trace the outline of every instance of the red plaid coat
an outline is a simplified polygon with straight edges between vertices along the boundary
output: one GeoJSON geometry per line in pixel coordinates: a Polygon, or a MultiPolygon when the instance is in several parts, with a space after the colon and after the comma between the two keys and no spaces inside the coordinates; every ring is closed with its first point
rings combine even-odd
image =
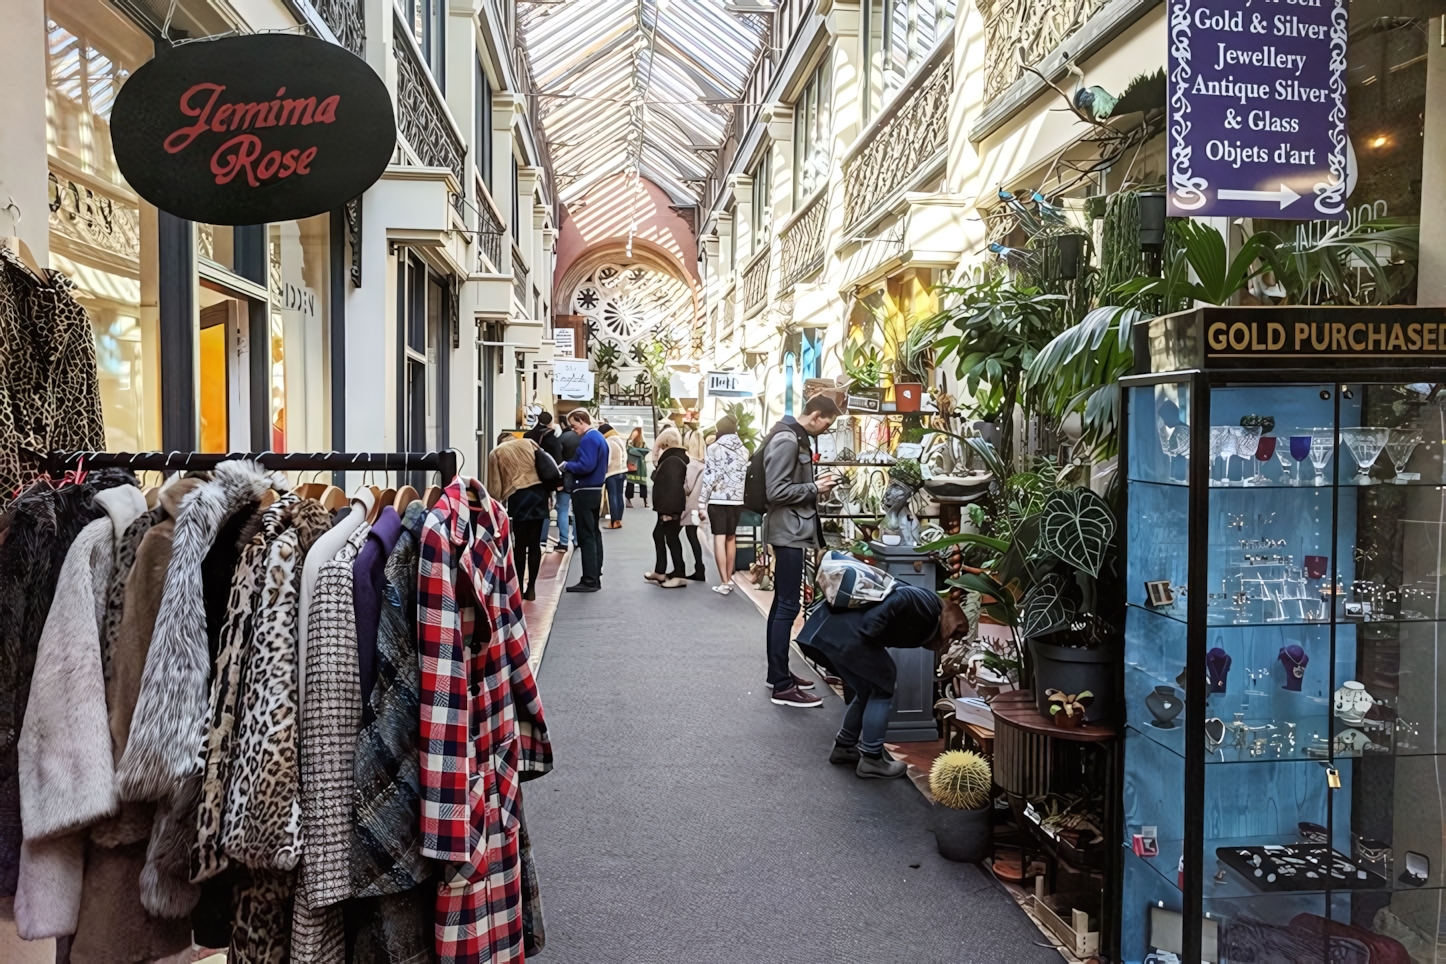
{"type": "Polygon", "coordinates": [[[457,478],[448,486],[426,519],[420,542],[418,588],[418,637],[421,666],[421,766],[423,854],[448,863],[436,906],[436,946],[440,964],[498,964],[523,961],[522,885],[519,853],[520,781],[549,771],[552,753],[532,672],[517,576],[509,546],[509,521],[504,509],[476,479],[457,478]]]}

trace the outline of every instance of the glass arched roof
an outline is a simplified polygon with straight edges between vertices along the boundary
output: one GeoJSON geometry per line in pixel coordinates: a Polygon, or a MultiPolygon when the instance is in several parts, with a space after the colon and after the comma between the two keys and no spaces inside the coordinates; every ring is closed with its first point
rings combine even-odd
{"type": "Polygon", "coordinates": [[[562,201],[576,199],[604,177],[632,170],[654,181],[681,204],[696,203],[762,44],[765,20],[755,15],[729,13],[723,0],[521,0],[522,23],[562,201]]]}

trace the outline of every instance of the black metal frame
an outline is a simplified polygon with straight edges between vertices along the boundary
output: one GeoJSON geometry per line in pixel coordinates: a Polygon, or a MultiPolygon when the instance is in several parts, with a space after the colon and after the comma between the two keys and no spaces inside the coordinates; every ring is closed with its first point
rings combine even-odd
{"type": "Polygon", "coordinates": [[[112,467],[141,471],[211,470],[222,462],[241,459],[256,461],[268,469],[284,471],[390,471],[438,472],[444,486],[458,475],[458,452],[451,450],[429,452],[357,453],[334,452],[316,453],[282,453],[272,452],[240,453],[201,453],[180,451],[131,453],[56,451],[44,456],[43,468],[53,476],[80,468],[88,470],[112,467]]]}
{"type": "MultiPolygon", "coordinates": [[[[1363,352],[1272,360],[1268,355],[1211,356],[1202,333],[1211,321],[1284,321],[1367,320],[1373,324],[1417,321],[1440,325],[1444,317],[1440,309],[1407,307],[1367,308],[1203,308],[1138,323],[1134,331],[1135,374],[1121,378],[1120,470],[1128,480],[1129,388],[1184,382],[1190,389],[1190,425],[1210,426],[1212,391],[1229,386],[1273,386],[1317,382],[1333,382],[1334,423],[1339,431],[1341,387],[1353,383],[1433,380],[1446,382],[1446,348],[1416,353],[1422,364],[1403,366],[1396,356],[1383,356],[1384,365],[1368,368],[1372,355],[1363,352]],[[1157,339],[1164,332],[1177,359],[1195,366],[1172,371],[1153,371],[1149,347],[1152,326],[1157,339]]],[[[1206,674],[1203,656],[1208,646],[1207,608],[1209,484],[1196,484],[1192,478],[1188,495],[1187,624],[1182,922],[1182,961],[1203,960],[1203,897],[1206,674]]],[[[1210,464],[1209,432],[1194,431],[1190,440],[1190,472],[1210,464]]],[[[1339,458],[1332,465],[1332,554],[1339,545],[1339,458]]],[[[1116,904],[1121,910],[1112,924],[1118,929],[1123,923],[1123,873],[1115,881],[1116,904]]],[[[1335,664],[1338,620],[1330,620],[1329,645],[1331,666],[1335,664]]],[[[1125,766],[1122,758],[1118,778],[1118,791],[1123,799],[1125,766]]],[[[1333,798],[1327,797],[1327,818],[1333,817],[1333,798]]],[[[1112,945],[1118,950],[1124,935],[1117,933],[1112,945]]],[[[1118,673],[1123,693],[1123,664],[1118,673]]]]}

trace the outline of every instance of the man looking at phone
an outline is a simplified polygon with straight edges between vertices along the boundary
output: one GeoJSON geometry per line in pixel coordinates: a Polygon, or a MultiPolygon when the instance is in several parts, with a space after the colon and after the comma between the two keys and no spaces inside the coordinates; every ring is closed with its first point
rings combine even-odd
{"type": "Polygon", "coordinates": [[[805,709],[821,706],[821,698],[809,692],[815,685],[812,680],[794,676],[789,667],[789,651],[793,624],[800,610],[804,552],[822,546],[821,528],[817,515],[818,496],[827,494],[836,485],[836,477],[830,473],[814,480],[811,439],[829,430],[842,412],[831,399],[820,395],[809,400],[801,417],[784,416],[771,430],[765,442],[763,462],[767,510],[764,522],[764,538],[774,555],[774,595],[767,625],[768,684],[772,687],[772,703],[805,709]]]}

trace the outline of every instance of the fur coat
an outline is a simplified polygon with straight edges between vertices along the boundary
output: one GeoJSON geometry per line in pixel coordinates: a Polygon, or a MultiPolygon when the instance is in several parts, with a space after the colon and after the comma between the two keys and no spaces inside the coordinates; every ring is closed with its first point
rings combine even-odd
{"type": "Polygon", "coordinates": [[[235,513],[259,500],[268,488],[286,492],[291,487],[283,475],[269,474],[255,462],[233,461],[218,464],[212,480],[185,497],[172,540],[172,556],[127,744],[118,769],[119,791],[125,800],[161,800],[173,794],[186,782],[199,774],[211,664],[202,568],[219,530],[235,513]]]}
{"type": "Polygon", "coordinates": [[[94,503],[95,492],[118,484],[135,483],[134,476],[113,469],[92,474],[85,484],[52,488],[44,482],[33,486],[7,508],[8,525],[0,552],[0,898],[15,894],[22,836],[18,766],[18,741],[28,700],[37,646],[66,554],[82,529],[104,512],[94,503]]]}
{"type": "Polygon", "coordinates": [[[118,810],[101,653],[101,634],[117,539],[147,507],[138,488],[127,485],[98,492],[94,501],[106,513],[81,530],[66,558],[38,645],[29,701],[19,742],[19,771],[24,835],[15,908],[17,925],[22,938],[33,940],[75,933],[83,883],[85,829],[118,810]]]}

